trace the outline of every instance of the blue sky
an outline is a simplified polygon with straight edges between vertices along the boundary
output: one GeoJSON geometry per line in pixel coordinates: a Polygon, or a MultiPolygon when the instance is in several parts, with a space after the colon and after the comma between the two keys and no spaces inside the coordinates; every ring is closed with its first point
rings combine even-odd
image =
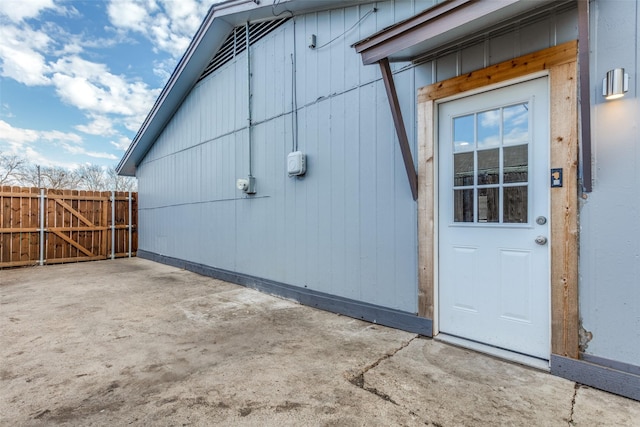
{"type": "Polygon", "coordinates": [[[85,164],[97,164],[105,167],[117,164],[196,31],[213,0],[0,0],[0,153],[22,155],[34,164],[72,168],[85,164]]]}

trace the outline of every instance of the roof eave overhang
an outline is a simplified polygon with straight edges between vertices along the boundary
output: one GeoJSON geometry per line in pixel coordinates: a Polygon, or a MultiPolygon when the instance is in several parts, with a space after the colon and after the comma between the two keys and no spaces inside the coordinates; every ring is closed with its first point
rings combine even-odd
{"type": "Polygon", "coordinates": [[[408,19],[357,42],[353,46],[365,65],[376,63],[385,58],[390,61],[409,60],[423,53],[468,34],[476,32],[507,19],[550,2],[552,0],[448,0],[422,12],[408,19]]]}

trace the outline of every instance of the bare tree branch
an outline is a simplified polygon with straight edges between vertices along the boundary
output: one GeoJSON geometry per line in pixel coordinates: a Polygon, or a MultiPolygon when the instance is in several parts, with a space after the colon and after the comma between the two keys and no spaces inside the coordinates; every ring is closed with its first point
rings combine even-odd
{"type": "Polygon", "coordinates": [[[18,185],[28,187],[34,187],[58,189],[80,189],[92,191],[137,191],[137,179],[130,177],[119,176],[113,166],[106,169],[98,165],[84,165],[75,170],[71,170],[56,166],[50,167],[30,164],[25,158],[15,155],[4,154],[0,152],[0,185],[18,185]]]}
{"type": "Polygon", "coordinates": [[[104,169],[98,165],[83,165],[75,171],[79,179],[79,184],[80,188],[91,191],[105,191],[110,189],[107,176],[104,169]]]}
{"type": "Polygon", "coordinates": [[[127,177],[118,175],[114,167],[110,167],[107,171],[110,186],[112,190],[117,191],[137,191],[137,179],[132,177],[127,177]]]}
{"type": "Polygon", "coordinates": [[[0,185],[10,185],[19,183],[20,173],[27,165],[27,161],[22,157],[15,155],[6,154],[0,153],[0,185]]]}
{"type": "Polygon", "coordinates": [[[45,187],[55,189],[74,189],[78,188],[80,181],[79,176],[74,172],[61,167],[53,166],[55,167],[42,167],[41,172],[42,186],[45,187]]]}

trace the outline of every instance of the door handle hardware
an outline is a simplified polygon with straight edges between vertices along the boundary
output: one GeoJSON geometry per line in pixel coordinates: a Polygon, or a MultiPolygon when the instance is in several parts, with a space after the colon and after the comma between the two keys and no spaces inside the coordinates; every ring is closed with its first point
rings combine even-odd
{"type": "Polygon", "coordinates": [[[545,245],[547,242],[547,238],[544,236],[539,236],[535,238],[535,243],[539,245],[545,245]]]}

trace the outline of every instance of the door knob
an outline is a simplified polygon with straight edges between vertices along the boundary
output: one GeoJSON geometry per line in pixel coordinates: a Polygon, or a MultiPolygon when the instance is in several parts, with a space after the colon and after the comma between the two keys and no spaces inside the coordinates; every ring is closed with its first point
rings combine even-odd
{"type": "Polygon", "coordinates": [[[545,245],[547,242],[547,238],[544,236],[538,236],[537,238],[536,236],[535,242],[539,245],[545,245]]]}

